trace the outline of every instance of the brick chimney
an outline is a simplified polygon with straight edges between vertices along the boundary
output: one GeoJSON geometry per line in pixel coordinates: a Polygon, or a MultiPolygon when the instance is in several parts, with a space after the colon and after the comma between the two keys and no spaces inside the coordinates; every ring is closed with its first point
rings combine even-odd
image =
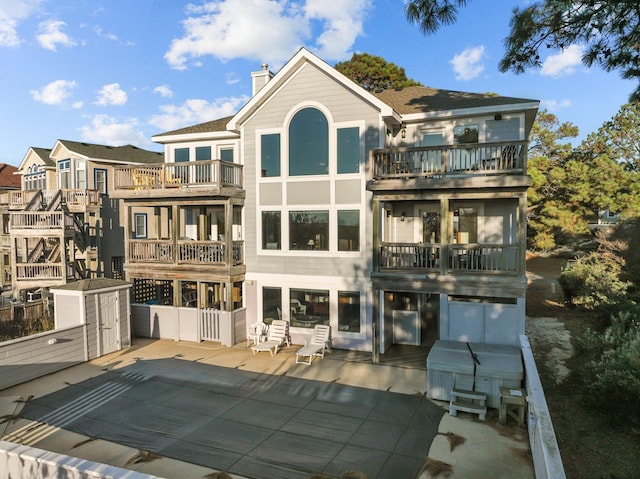
{"type": "Polygon", "coordinates": [[[251,73],[252,81],[252,95],[255,96],[268,82],[274,75],[268,70],[268,66],[266,63],[261,66],[262,67],[260,71],[253,72],[251,73]]]}

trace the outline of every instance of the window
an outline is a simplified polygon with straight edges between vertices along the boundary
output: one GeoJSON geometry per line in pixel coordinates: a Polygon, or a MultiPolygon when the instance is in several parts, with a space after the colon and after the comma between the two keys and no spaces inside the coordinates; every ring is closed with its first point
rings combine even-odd
{"type": "Polygon", "coordinates": [[[342,128],[337,130],[337,156],[338,168],[337,172],[340,174],[353,173],[359,173],[360,151],[359,127],[354,127],[352,128],[342,128]]]}
{"type": "Polygon", "coordinates": [[[454,142],[456,144],[474,143],[478,143],[478,125],[467,125],[465,126],[456,126],[453,128],[454,142]]]}
{"type": "Polygon", "coordinates": [[[107,186],[107,169],[95,169],[94,172],[95,189],[101,194],[105,195],[108,193],[107,186]]]}
{"type": "Polygon", "coordinates": [[[28,191],[29,190],[36,190],[45,189],[45,173],[43,169],[37,165],[34,164],[29,167],[24,177],[24,189],[28,191]]]}
{"type": "Polygon", "coordinates": [[[289,128],[289,176],[314,175],[323,175],[328,174],[328,160],[329,156],[328,145],[328,122],[323,113],[314,108],[305,108],[296,113],[292,119],[289,128]]]}
{"type": "Polygon", "coordinates": [[[280,159],[281,155],[280,148],[280,134],[261,135],[261,177],[276,177],[280,176],[280,159]]]}
{"type": "Polygon", "coordinates": [[[143,238],[141,239],[147,238],[147,215],[144,213],[134,213],[134,238],[143,238]]]}
{"type": "Polygon", "coordinates": [[[329,211],[292,211],[289,215],[289,246],[290,250],[320,250],[329,251],[329,246],[328,242],[329,234],[329,211]]]}
{"type": "Polygon", "coordinates": [[[234,160],[234,153],[233,148],[221,148],[220,151],[220,160],[232,163],[234,160]]]}
{"type": "Polygon", "coordinates": [[[70,164],[70,160],[63,160],[58,163],[59,177],[59,183],[60,189],[71,189],[71,177],[70,164]]]}
{"type": "MultiPolygon", "coordinates": [[[[209,146],[206,146],[202,147],[196,147],[195,151],[196,155],[196,161],[207,161],[212,159],[211,156],[211,147],[209,146]]],[[[187,155],[187,160],[185,161],[188,161],[188,152],[187,155]]],[[[181,160],[184,161],[186,160],[181,160]]]]}
{"type": "Polygon", "coordinates": [[[263,287],[263,322],[270,325],[273,319],[282,319],[282,297],[281,288],[275,287],[263,287]]]}
{"type": "MultiPolygon", "coordinates": [[[[196,182],[203,183],[210,182],[212,177],[211,172],[212,164],[206,164],[202,165],[196,165],[196,182]]],[[[196,147],[195,151],[196,155],[196,161],[206,161],[211,160],[211,146],[206,146],[204,147],[196,147]]],[[[182,171],[181,173],[184,178],[186,178],[186,171],[182,171]]]]}
{"type": "Polygon", "coordinates": [[[267,211],[262,213],[262,248],[272,250],[281,250],[281,213],[278,211],[267,211]]]}
{"type": "Polygon", "coordinates": [[[10,215],[8,214],[4,214],[2,215],[3,223],[3,234],[7,235],[10,234],[10,226],[9,228],[10,222],[10,215]]]}
{"type": "Polygon", "coordinates": [[[329,325],[330,310],[329,291],[325,290],[299,289],[290,289],[290,313],[291,327],[313,328],[317,324],[322,324],[329,325]]]}
{"type": "Polygon", "coordinates": [[[176,148],[174,152],[174,161],[177,162],[188,162],[189,160],[189,148],[176,148]]]}
{"type": "Polygon", "coordinates": [[[345,210],[341,211],[338,211],[338,251],[359,251],[360,215],[359,210],[345,210]]]}
{"type": "Polygon", "coordinates": [[[83,161],[78,161],[76,164],[76,188],[82,190],[87,190],[87,184],[86,163],[83,161]]]}
{"type": "Polygon", "coordinates": [[[344,332],[351,332],[360,333],[360,292],[352,292],[338,291],[338,330],[344,332]]]}
{"type": "Polygon", "coordinates": [[[459,244],[474,243],[478,243],[478,210],[472,207],[456,208],[453,213],[453,241],[459,244]]]}

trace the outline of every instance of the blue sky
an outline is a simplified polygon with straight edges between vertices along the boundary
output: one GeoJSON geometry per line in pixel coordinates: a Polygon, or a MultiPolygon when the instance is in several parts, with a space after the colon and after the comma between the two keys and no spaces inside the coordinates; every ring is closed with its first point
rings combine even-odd
{"type": "Polygon", "coordinates": [[[580,127],[580,140],[614,115],[627,100],[635,84],[598,68],[586,69],[580,62],[581,45],[573,45],[563,51],[541,51],[544,67],[521,75],[499,73],[497,66],[502,55],[512,7],[527,5],[527,0],[472,0],[460,12],[457,22],[427,37],[405,19],[403,0],[218,0],[212,1],[146,0],[0,0],[0,162],[18,165],[30,146],[52,148],[57,138],[111,145],[131,144],[160,152],[160,146],[150,141],[155,134],[233,114],[247,101],[252,89],[250,73],[266,62],[274,73],[303,45],[331,64],[349,59],[354,51],[374,54],[405,68],[407,75],[429,87],[475,92],[495,92],[502,95],[541,100],[541,106],[580,127]]]}

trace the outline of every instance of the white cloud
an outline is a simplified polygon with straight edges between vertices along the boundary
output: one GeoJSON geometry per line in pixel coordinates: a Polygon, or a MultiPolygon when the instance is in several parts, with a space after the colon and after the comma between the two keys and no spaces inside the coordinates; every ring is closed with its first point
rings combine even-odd
{"type": "Polygon", "coordinates": [[[95,103],[102,106],[116,105],[117,106],[123,105],[128,101],[127,93],[121,89],[119,83],[111,83],[103,86],[101,90],[98,93],[98,98],[95,103]]]}
{"type": "Polygon", "coordinates": [[[26,19],[36,12],[42,0],[3,0],[0,3],[0,46],[13,47],[18,46],[21,41],[17,31],[19,21],[26,19]]]}
{"type": "Polygon", "coordinates": [[[227,98],[220,98],[211,103],[202,99],[190,99],[179,105],[166,105],[160,106],[161,114],[153,116],[149,121],[150,124],[159,128],[164,131],[168,131],[180,128],[186,126],[210,121],[234,114],[249,99],[244,96],[243,97],[227,98]]]}
{"type": "Polygon", "coordinates": [[[36,100],[49,105],[58,105],[63,103],[67,98],[71,96],[72,91],[77,85],[75,81],[67,80],[57,80],[48,84],[37,90],[31,90],[32,97],[36,100]]]}
{"type": "Polygon", "coordinates": [[[476,78],[484,69],[482,62],[485,58],[485,50],[484,46],[478,46],[476,47],[468,48],[456,55],[449,62],[453,67],[453,69],[456,74],[456,80],[466,81],[476,78]]]}
{"type": "Polygon", "coordinates": [[[41,46],[46,49],[53,51],[57,51],[57,45],[69,47],[77,45],[67,34],[61,30],[66,26],[65,22],[57,20],[48,20],[39,24],[38,29],[38,33],[36,37],[41,46]]]}
{"type": "Polygon", "coordinates": [[[290,57],[299,47],[309,42],[322,58],[338,60],[346,59],[356,37],[362,33],[362,22],[372,0],[336,0],[329,2],[322,0],[308,0],[304,3],[287,0],[212,0],[200,6],[190,5],[187,9],[188,18],[183,21],[185,33],[183,37],[174,39],[165,55],[166,60],[174,69],[186,69],[188,61],[196,62],[198,58],[209,55],[224,61],[234,58],[241,58],[279,64],[290,57]],[[314,41],[312,36],[317,29],[320,33],[314,41]]]}
{"type": "Polygon", "coordinates": [[[562,108],[569,108],[572,104],[571,100],[567,99],[561,100],[560,101],[552,99],[540,100],[540,109],[545,109],[551,111],[556,111],[562,108]]]}
{"type": "Polygon", "coordinates": [[[161,85],[153,89],[154,93],[155,93],[161,94],[160,95],[165,98],[169,98],[173,96],[173,92],[172,91],[168,85],[161,85]]]}
{"type": "Polygon", "coordinates": [[[131,144],[141,147],[148,148],[151,144],[144,133],[140,130],[138,120],[134,118],[121,121],[107,115],[96,115],[91,119],[91,124],[78,129],[83,140],[94,143],[116,146],[127,144],[131,144]]]}
{"type": "Polygon", "coordinates": [[[580,45],[571,45],[558,54],[549,56],[543,63],[540,71],[543,76],[550,76],[556,78],[572,74],[575,70],[575,66],[582,64],[582,56],[584,51],[584,47],[580,45]]]}

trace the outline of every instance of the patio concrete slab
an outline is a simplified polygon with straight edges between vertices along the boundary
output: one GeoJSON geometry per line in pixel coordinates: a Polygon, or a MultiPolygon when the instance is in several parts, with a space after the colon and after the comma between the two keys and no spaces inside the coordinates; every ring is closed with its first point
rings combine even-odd
{"type": "MultiPolygon", "coordinates": [[[[149,462],[126,465],[148,436],[119,438],[123,443],[102,439],[88,440],[90,435],[114,434],[135,417],[108,408],[113,399],[101,404],[106,414],[100,414],[98,408],[83,413],[73,432],[68,424],[33,446],[48,445],[53,451],[169,478],[201,477],[215,470],[232,469],[235,478],[308,478],[321,464],[325,473],[338,477],[347,469],[361,470],[371,479],[389,477],[413,478],[429,458],[450,464],[452,478],[534,479],[525,428],[497,426],[497,413],[486,422],[480,422],[471,415],[448,416],[445,404],[425,399],[426,371],[336,360],[329,356],[308,366],[295,364],[295,345],[273,356],[263,353],[255,355],[241,344],[229,349],[215,343],[194,344],[169,341],[136,340],[132,348],[0,392],[0,416],[19,412],[27,405],[35,415],[51,414],[58,391],[68,392],[68,402],[96,390],[102,383],[117,382],[125,391],[115,390],[118,401],[150,404],[159,413],[143,419],[134,429],[140,432],[158,422],[160,440],[152,439],[162,458],[149,462]],[[315,422],[321,425],[305,440],[316,446],[322,444],[321,451],[300,447],[300,435],[308,424],[315,422]],[[186,412],[176,413],[177,422],[164,416],[179,409],[186,382],[191,400],[186,412]],[[385,409],[385,397],[395,397],[394,392],[411,401],[389,411],[385,409]],[[266,427],[275,428],[269,438],[250,449],[246,441],[255,442],[266,427]],[[465,442],[451,451],[446,432],[465,437],[465,442]],[[434,440],[424,433],[425,427],[413,427],[417,421],[426,421],[433,425],[434,440]],[[238,440],[234,438],[238,424],[256,429],[238,440]],[[178,424],[192,415],[201,419],[194,425],[178,424]],[[148,388],[147,382],[158,381],[159,394],[148,388]],[[263,422],[264,408],[273,411],[273,417],[263,422]],[[15,400],[36,396],[25,404],[15,400]],[[411,400],[425,406],[412,409],[411,400]],[[231,437],[231,441],[216,439],[216,436],[231,437]],[[342,425],[332,414],[344,417],[342,425]],[[369,417],[357,427],[357,420],[369,417]],[[385,431],[384,437],[375,434],[380,430],[385,431]],[[204,446],[205,453],[193,446],[204,446]],[[292,408],[299,410],[291,417],[292,408]]],[[[7,436],[29,424],[24,420],[0,424],[0,437],[7,436]]],[[[420,479],[433,477],[423,470],[420,479]]]]}

